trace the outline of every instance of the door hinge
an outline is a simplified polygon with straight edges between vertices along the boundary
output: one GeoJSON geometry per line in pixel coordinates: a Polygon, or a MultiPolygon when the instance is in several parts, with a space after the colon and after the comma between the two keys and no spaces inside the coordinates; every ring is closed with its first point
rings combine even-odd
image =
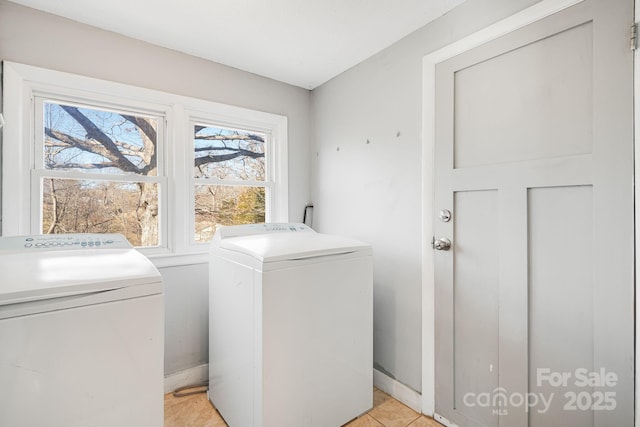
{"type": "Polygon", "coordinates": [[[637,48],[638,23],[634,23],[631,25],[630,32],[630,50],[634,52],[637,48]]]}

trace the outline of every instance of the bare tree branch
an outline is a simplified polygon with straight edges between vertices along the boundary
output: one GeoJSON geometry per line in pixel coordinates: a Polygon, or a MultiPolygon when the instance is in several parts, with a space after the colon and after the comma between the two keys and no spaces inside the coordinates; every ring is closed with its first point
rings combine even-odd
{"type": "Polygon", "coordinates": [[[87,139],[96,141],[102,145],[104,154],[99,152],[99,154],[108,159],[118,164],[119,169],[129,172],[139,173],[140,171],[137,166],[127,159],[118,149],[115,143],[95,124],[75,107],[64,105],[59,106],[71,116],[84,128],[87,133],[87,139]]]}
{"type": "Polygon", "coordinates": [[[97,154],[108,159],[109,153],[107,150],[102,144],[95,140],[84,139],[80,139],[49,128],[45,128],[45,134],[49,137],[59,141],[69,147],[75,147],[84,151],[97,154]]]}
{"type": "MultiPolygon", "coordinates": [[[[103,157],[108,158],[104,147],[96,141],[79,139],[60,132],[45,128],[45,133],[49,138],[53,138],[56,140],[48,139],[45,142],[45,147],[76,148],[94,154],[98,154],[103,157]]],[[[84,164],[77,164],[69,163],[59,164],[50,162],[48,165],[49,168],[85,168],[90,169],[110,167],[120,168],[120,163],[110,162],[108,166],[100,166],[101,164],[105,165],[108,163],[84,164]]],[[[127,149],[119,150],[124,156],[128,155],[134,157],[141,157],[140,148],[126,143],[116,143],[119,145],[130,147],[133,151],[127,149]]]]}
{"type": "Polygon", "coordinates": [[[146,148],[134,145],[119,141],[114,141],[114,144],[119,147],[121,147],[132,152],[137,152],[142,153],[145,149],[146,148]]]}
{"type": "MultiPolygon", "coordinates": [[[[45,132],[50,138],[54,138],[54,134],[58,136],[54,139],[45,139],[45,147],[77,148],[96,154],[93,147],[96,147],[96,142],[92,141],[82,140],[57,131],[53,131],[49,128],[45,128],[45,132]],[[86,146],[82,147],[80,143],[84,141],[86,146]]],[[[119,141],[113,141],[117,146],[121,147],[120,152],[125,155],[140,157],[145,148],[119,141]]]]}
{"type": "Polygon", "coordinates": [[[157,141],[157,134],[156,130],[147,119],[140,117],[128,115],[120,114],[123,118],[133,124],[137,127],[142,130],[149,140],[153,141],[157,141]]]}
{"type": "MultiPolygon", "coordinates": [[[[139,151],[132,151],[125,149],[121,149],[123,150],[120,150],[123,155],[128,156],[140,158],[142,158],[141,154],[139,151]]],[[[142,159],[140,160],[143,161],[142,159]]],[[[142,173],[141,171],[140,173],[142,173]]]]}
{"type": "Polygon", "coordinates": [[[157,149],[156,151],[157,134],[156,129],[151,125],[150,121],[144,118],[135,116],[120,114],[123,118],[136,126],[139,130],[140,135],[144,145],[144,149],[142,150],[142,158],[146,165],[141,172],[142,174],[147,175],[154,169],[156,168],[157,160],[157,149]]]}
{"type": "Polygon", "coordinates": [[[251,151],[245,150],[240,149],[233,153],[221,155],[209,155],[195,158],[195,166],[198,167],[205,164],[230,160],[240,157],[244,157],[257,158],[264,157],[264,153],[256,153],[251,151]]]}
{"type": "MultiPolygon", "coordinates": [[[[73,145],[68,143],[63,142],[56,139],[46,139],[44,143],[45,147],[52,147],[69,148],[73,147],[73,145]]],[[[52,131],[48,128],[45,128],[45,134],[51,138],[52,138],[51,133],[52,135],[52,131]]],[[[68,138],[72,138],[70,137],[67,135],[68,138]]],[[[63,150],[58,150],[61,151],[63,150]]]]}

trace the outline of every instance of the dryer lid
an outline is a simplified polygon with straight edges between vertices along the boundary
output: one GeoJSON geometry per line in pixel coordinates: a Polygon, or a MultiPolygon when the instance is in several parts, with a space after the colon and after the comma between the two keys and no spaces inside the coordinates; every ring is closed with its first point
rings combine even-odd
{"type": "MultiPolygon", "coordinates": [[[[265,232],[263,228],[258,229],[259,234],[245,234],[245,230],[238,230],[234,233],[230,230],[217,234],[212,244],[223,249],[242,253],[250,256],[264,263],[280,261],[309,259],[311,258],[360,252],[364,254],[371,254],[371,246],[351,238],[318,233],[301,224],[292,224],[290,231],[286,232],[287,226],[280,223],[274,232],[265,232]]],[[[224,227],[223,230],[235,227],[224,227]]]]}
{"type": "MultiPolygon", "coordinates": [[[[44,239],[40,236],[0,237],[0,305],[27,302],[127,288],[154,283],[163,283],[160,274],[153,264],[142,254],[130,246],[122,236],[118,239],[108,235],[57,235],[57,238],[44,239]],[[77,245],[58,245],[50,242],[77,242],[81,242],[77,245]],[[106,239],[99,245],[95,245],[98,239],[106,239]],[[90,246],[81,243],[90,241],[95,243],[90,246]],[[36,247],[36,241],[43,244],[36,247]]],[[[154,292],[162,292],[162,286],[154,292]]]]}

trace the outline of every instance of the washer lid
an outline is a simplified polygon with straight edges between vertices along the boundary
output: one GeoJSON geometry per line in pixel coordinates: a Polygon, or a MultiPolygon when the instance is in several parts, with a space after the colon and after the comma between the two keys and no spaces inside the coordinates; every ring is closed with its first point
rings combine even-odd
{"type": "Polygon", "coordinates": [[[92,246],[73,245],[68,248],[58,245],[25,247],[15,246],[19,238],[26,242],[27,237],[0,237],[0,305],[10,304],[64,297],[126,288],[158,282],[159,286],[149,293],[162,293],[161,277],[154,265],[143,255],[129,245],[118,244],[113,248],[108,245],[92,246]]]}
{"type": "Polygon", "coordinates": [[[371,254],[371,246],[356,240],[344,237],[322,234],[311,231],[301,233],[297,232],[289,233],[262,234],[227,238],[218,240],[217,245],[221,248],[246,254],[264,263],[289,260],[298,260],[310,258],[359,252],[366,254],[371,254]]]}

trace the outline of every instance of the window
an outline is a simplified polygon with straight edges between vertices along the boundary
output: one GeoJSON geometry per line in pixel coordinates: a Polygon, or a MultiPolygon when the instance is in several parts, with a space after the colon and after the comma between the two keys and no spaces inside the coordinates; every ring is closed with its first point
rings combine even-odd
{"type": "Polygon", "coordinates": [[[192,123],[193,134],[194,174],[195,242],[206,242],[211,239],[218,225],[231,225],[266,222],[266,198],[271,189],[267,178],[268,152],[267,147],[269,140],[268,135],[262,132],[227,128],[203,122],[192,123]]]}
{"type": "Polygon", "coordinates": [[[201,253],[219,225],[288,220],[287,175],[287,119],[282,116],[14,63],[3,62],[3,107],[6,124],[3,133],[3,150],[2,231],[4,235],[79,232],[124,234],[130,242],[158,260],[156,265],[175,265],[194,262],[191,253],[201,253]]]}
{"type": "Polygon", "coordinates": [[[35,142],[36,152],[31,193],[36,196],[40,215],[33,215],[35,223],[33,228],[44,234],[78,232],[123,234],[134,246],[151,247],[161,246],[161,237],[159,233],[161,178],[164,174],[161,158],[163,142],[162,117],[127,111],[118,111],[98,106],[91,106],[36,96],[34,100],[35,108],[35,142]]]}

